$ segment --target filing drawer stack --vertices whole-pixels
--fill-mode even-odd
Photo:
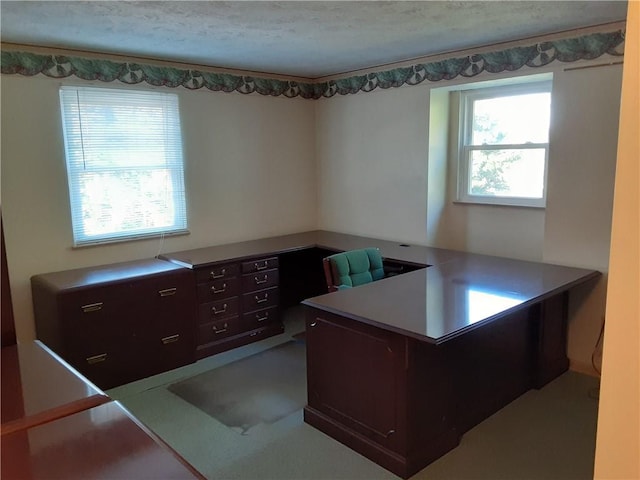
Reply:
[[[197,283],[199,318],[196,357],[202,358],[283,332],[283,328],[278,316],[279,294],[279,273],[277,256],[195,268],[195,274]]]
[[[163,261],[154,259],[37,275],[31,278],[37,337],[101,389],[106,389],[187,364],[195,361],[195,292],[192,274],[189,270]]]

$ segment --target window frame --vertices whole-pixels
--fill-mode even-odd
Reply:
[[[179,96],[172,92],[161,92],[154,89],[147,89],[108,87],[90,85],[64,84],[59,87],[59,101],[62,125],[65,161],[69,198],[69,208],[74,248],[129,241],[156,238],[172,235],[188,234],[187,195],[185,183],[185,165],[182,129],[182,121]],[[165,227],[155,227],[141,228],[129,231],[120,229],[94,235],[87,235],[82,217],[83,211],[81,196],[82,183],[78,169],[74,167],[70,144],[73,140],[69,131],[66,117],[73,116],[76,112],[65,112],[64,92],[78,92],[83,91],[99,91],[103,95],[121,95],[158,96],[157,106],[162,103],[163,120],[166,124],[168,117],[175,125],[170,134],[165,134],[165,139],[173,154],[170,161],[166,156],[164,165],[159,163],[147,165],[143,163],[130,166],[115,165],[111,168],[105,168],[99,165],[83,167],[85,171],[102,172],[115,172],[132,171],[141,172],[170,171],[171,196],[176,212],[172,224]],[[80,133],[74,140],[83,142],[82,120],[79,112],[81,107],[78,102],[78,117]],[[126,98],[122,97],[122,104],[126,105]]]
[[[456,202],[461,203],[541,208],[546,208],[547,186],[547,178],[549,155],[549,141],[542,143],[492,144],[472,145],[471,141],[473,129],[473,102],[479,100],[547,92],[552,95],[552,79],[523,81],[521,77],[517,83],[506,81],[502,84],[485,87],[477,87],[459,91],[459,119],[458,134],[457,171],[457,183]],[[508,150],[511,149],[544,149],[543,188],[542,198],[507,196],[481,195],[469,193],[471,155],[473,151],[500,150]]]

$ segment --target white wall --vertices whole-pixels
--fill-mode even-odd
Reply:
[[[421,86],[417,86],[346,96],[337,96],[316,102],[316,114],[319,208],[319,228],[414,243],[426,243],[427,167],[429,107],[429,89]]]
[[[617,148],[622,65],[600,67],[572,70],[568,69],[555,75],[553,85],[553,116],[550,142],[547,205],[544,229],[544,245],[542,261],[546,262],[593,268],[605,273],[593,292],[586,288],[579,289],[570,301],[570,314],[568,354],[572,362],[572,368],[582,371],[592,371],[591,356],[598,339],[604,317],[611,232],[611,224]],[[600,356],[601,344],[595,355]]]
[[[319,220],[321,228],[486,254],[584,267],[607,272],[615,165],[621,72],[619,65],[565,71],[562,64],[543,70],[553,72],[554,78],[547,209],[454,204],[456,159],[442,147],[447,122],[443,104],[443,92],[471,80],[463,80],[323,99],[317,103],[317,141]],[[568,352],[574,368],[591,372],[591,355],[598,337],[604,311],[606,282],[602,281],[595,289],[592,285],[577,292],[571,303]],[[601,59],[570,66],[588,66],[612,61]],[[484,75],[477,79],[488,80],[506,76]],[[528,74],[544,73],[541,69],[529,69]],[[456,140],[449,138],[449,146]],[[437,182],[446,182],[445,188]]]
[[[73,249],[58,95],[59,81],[46,78],[2,75],[2,144],[1,148],[2,186],[2,212],[18,339],[24,341],[34,338],[34,329],[29,278],[35,274],[156,256],[161,248],[164,252],[181,250],[316,228],[315,140],[313,103],[308,100],[170,89],[180,95],[190,235],[166,238],[163,245],[159,240],[147,240]]]

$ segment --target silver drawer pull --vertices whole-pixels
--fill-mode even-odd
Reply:
[[[261,281],[258,277],[254,277],[255,283],[257,285],[258,285],[262,284],[267,283],[268,279],[268,275],[266,273]]]
[[[87,363],[90,365],[105,361],[106,361],[107,357],[107,356],[106,352],[102,354],[93,356],[86,358]]]
[[[167,344],[173,343],[179,340],[179,334],[175,334],[161,339],[162,343],[166,345]]]
[[[256,318],[257,322],[262,322],[268,320],[269,316],[269,313],[267,312],[265,312],[264,316],[261,317],[260,314],[256,314]]]
[[[216,279],[223,278],[226,274],[226,268],[222,268],[220,271],[220,273],[216,274],[215,271],[211,271],[210,274],[210,278],[212,279]]]
[[[81,306],[83,313],[87,313],[101,310],[103,305],[103,302],[99,302],[97,303],[89,304]]]
[[[254,263],[254,268],[259,271],[262,270],[264,270],[268,268],[268,262],[266,259],[261,266],[257,263],[258,262]]]
[[[224,323],[224,328],[220,329],[218,329],[218,327],[214,325],[213,328],[214,331],[216,335],[224,333],[228,331],[228,323]]]
[[[257,295],[254,297],[257,304],[261,304],[267,302],[268,300],[268,293],[265,293],[264,296],[264,298],[260,299]]]
[[[228,307],[229,306],[225,303],[222,308],[223,309],[218,310],[216,306],[211,307],[211,311],[213,315],[218,315],[226,312]]]
[[[216,289],[215,285],[211,287],[211,290],[212,294],[216,294],[225,292],[228,284],[224,283],[221,289]]]
[[[177,290],[177,288],[173,287],[175,288],[171,288],[160,290],[158,292],[161,298],[162,297],[171,296],[176,294]]]

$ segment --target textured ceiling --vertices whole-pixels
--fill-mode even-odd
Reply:
[[[426,56],[625,20],[627,1],[332,1],[283,2],[279,1],[132,1],[2,1],[1,6],[1,40],[5,42],[107,53],[277,74],[316,78]]]

